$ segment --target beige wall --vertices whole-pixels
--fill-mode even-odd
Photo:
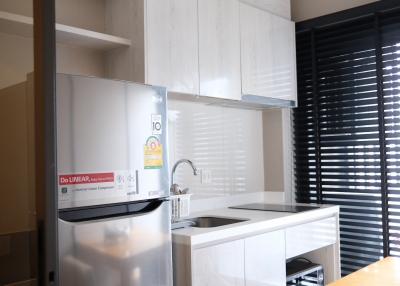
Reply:
[[[56,0],[56,19],[58,23],[75,26],[96,31],[103,32],[105,31],[105,17],[100,17],[97,15],[105,15],[105,0]],[[32,0],[0,0],[0,11],[4,11],[28,16],[32,16],[33,11]],[[79,6],[79,9],[75,8]]]
[[[16,36],[9,35],[0,33],[0,89],[16,84],[26,81],[27,73],[33,72],[33,39]]]
[[[29,231],[35,228],[33,219],[34,207],[34,183],[32,169],[33,165],[33,150],[31,134],[29,129],[33,127],[32,123],[33,111],[32,98],[28,98],[27,88],[27,84],[23,83],[4,89],[0,90],[0,127],[4,139],[0,140],[0,156],[1,160],[0,169],[0,177],[1,181],[0,194],[0,235],[21,232]]]
[[[264,157],[264,167],[265,189],[267,191],[284,191],[284,180],[283,143],[283,135],[282,137],[283,125],[281,111],[278,109],[263,111],[263,137],[264,149],[263,153]]]
[[[297,22],[321,16],[348,9],[378,1],[379,0],[291,0],[292,15],[292,19]]]
[[[291,111],[290,109],[272,109],[263,111],[263,140],[264,170],[265,190],[269,192],[285,192],[285,201],[289,204],[292,200],[292,169],[293,165],[292,142]]]
[[[0,89],[2,89],[26,81],[27,74],[33,72],[33,39],[16,36],[0,33],[0,62]],[[57,44],[57,72],[95,76],[101,77],[105,77],[105,69],[103,56],[103,52],[82,47]]]
[[[26,74],[33,72],[34,56],[34,43],[32,37],[20,37],[8,32],[7,26],[0,34],[0,89],[26,81]],[[105,15],[105,0],[56,0],[57,22],[64,24],[68,24],[79,27],[101,32],[105,32],[105,17],[98,17],[98,15]],[[105,77],[104,52],[77,46],[65,45],[57,44],[57,72],[87,75]],[[0,0],[0,11],[3,11],[28,16],[32,16],[32,1],[22,0]],[[80,6],[78,10],[72,8]],[[33,35],[33,27],[31,32]]]

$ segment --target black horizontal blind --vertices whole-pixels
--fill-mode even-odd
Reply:
[[[296,38],[297,52],[297,65],[298,73],[297,77],[298,87],[298,107],[295,109],[293,126],[295,141],[295,148],[296,152],[294,153],[296,165],[295,164],[296,184],[297,189],[296,196],[298,201],[305,202],[317,202],[316,179],[316,146],[315,137],[316,113],[314,112],[313,95],[312,49],[311,32],[298,34]]]
[[[391,12],[366,16],[355,20],[313,29],[297,33],[298,99],[298,107],[294,111],[295,171],[296,195],[297,201],[334,204],[341,205],[340,221],[342,274],[345,275],[389,255],[400,255],[400,60],[400,12]]]
[[[389,254],[395,256],[400,256],[400,13],[392,12],[381,18],[380,23],[382,63],[382,90],[384,105],[384,117],[385,147],[387,170],[387,177],[388,185],[387,189],[388,197],[388,232]]]

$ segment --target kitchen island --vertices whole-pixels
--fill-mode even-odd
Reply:
[[[177,229],[172,232],[173,237],[174,261],[174,282],[176,286],[187,285],[199,286],[210,285],[252,285],[256,286],[267,285],[286,285],[286,262],[297,257],[304,257],[324,267],[326,284],[340,278],[340,243],[338,222],[339,218],[339,206],[320,205],[320,208],[298,213],[276,212],[224,208],[193,213],[191,217],[214,217],[244,220],[239,222],[215,227],[189,227]]]

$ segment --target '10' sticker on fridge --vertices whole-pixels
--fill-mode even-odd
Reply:
[[[155,135],[161,135],[162,133],[162,118],[160,114],[153,114],[151,117],[151,122],[152,134]]]

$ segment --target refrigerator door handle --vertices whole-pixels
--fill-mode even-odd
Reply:
[[[136,183],[136,194],[139,194],[139,173],[137,169],[135,172],[136,180],[135,179]]]
[[[158,199],[156,200],[139,202],[114,205],[102,206],[87,208],[83,208],[68,210],[64,210],[59,212],[59,219],[63,221],[73,223],[86,222],[100,220],[111,220],[115,219],[119,217],[128,216],[133,217],[145,215],[155,211],[164,203],[168,201],[166,197],[165,199]]]

